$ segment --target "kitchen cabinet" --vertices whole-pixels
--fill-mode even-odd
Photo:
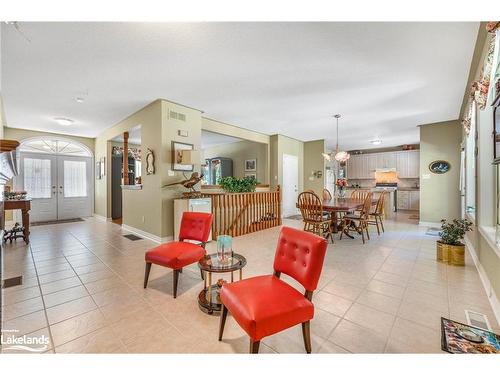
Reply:
[[[420,200],[420,191],[418,190],[413,190],[409,192],[410,194],[410,210],[419,210]]]
[[[397,190],[397,206],[398,210],[419,210],[420,192],[419,190]]]
[[[400,210],[408,210],[410,206],[410,191],[406,191],[398,190],[397,193],[397,209]]]
[[[347,178],[352,179],[374,179],[374,173],[376,169],[395,168],[399,178],[419,178],[419,150],[412,150],[408,151],[402,151],[378,153],[351,155],[347,163]]]

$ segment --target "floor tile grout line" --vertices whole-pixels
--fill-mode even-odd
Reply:
[[[36,263],[31,249],[31,245],[27,245],[29,246],[31,258],[34,266],[37,279],[41,298],[42,299],[43,311],[47,325],[47,329],[49,333],[51,345],[51,349],[55,349],[55,345],[49,321],[46,307],[45,302],[42,295],[42,291],[39,277],[38,275]]]

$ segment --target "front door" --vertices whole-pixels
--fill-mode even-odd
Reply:
[[[31,222],[57,220],[57,199],[58,197],[56,188],[57,180],[57,161],[55,155],[45,154],[26,153],[21,155],[20,164],[21,162],[20,173],[16,180],[17,181],[16,188],[19,190],[25,190],[32,199],[30,218]]]
[[[16,179],[16,190],[26,190],[32,201],[32,205],[30,213],[30,222],[38,222],[60,220],[91,216],[92,198],[92,166],[90,157],[84,157],[29,153],[21,153],[21,166],[19,175]]]
[[[293,155],[283,154],[283,164],[282,168],[283,172],[283,216],[285,217],[298,214],[298,210],[296,206],[297,202],[298,194],[298,157]]]
[[[57,191],[58,191],[57,198],[57,219],[61,220],[91,216],[91,186],[92,181],[91,158],[86,157],[58,156],[57,165],[58,176]]]

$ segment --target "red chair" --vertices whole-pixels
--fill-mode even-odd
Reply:
[[[182,268],[188,265],[199,261],[202,257],[206,255],[205,246],[209,236],[212,222],[212,214],[208,213],[194,212],[184,212],[182,217],[179,237],[179,241],[163,244],[146,252],[145,257],[146,265],[144,283],[146,289],[152,264],[155,264],[173,269],[173,289],[174,299],[177,295],[178,274],[182,272]],[[190,240],[201,242],[197,244],[183,241]]]
[[[314,314],[314,307],[311,301],[313,293],[317,286],[321,272],[327,245],[325,239],[314,234],[287,227],[283,227],[280,233],[274,261],[274,275],[259,276],[224,285],[220,294],[222,305],[219,333],[219,340],[221,342],[228,309],[240,326],[246,331],[250,338],[250,353],[258,353],[261,339],[301,323],[304,342],[307,353],[311,353],[310,328],[310,322]],[[280,279],[281,273],[287,274],[299,282],[305,289],[304,295],[285,282]]]

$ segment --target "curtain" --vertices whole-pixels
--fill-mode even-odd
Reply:
[[[51,160],[45,159],[24,158],[24,189],[31,198],[51,198],[51,188],[52,184],[51,177]]]
[[[64,197],[87,197],[87,184],[86,161],[72,161],[64,160]]]

